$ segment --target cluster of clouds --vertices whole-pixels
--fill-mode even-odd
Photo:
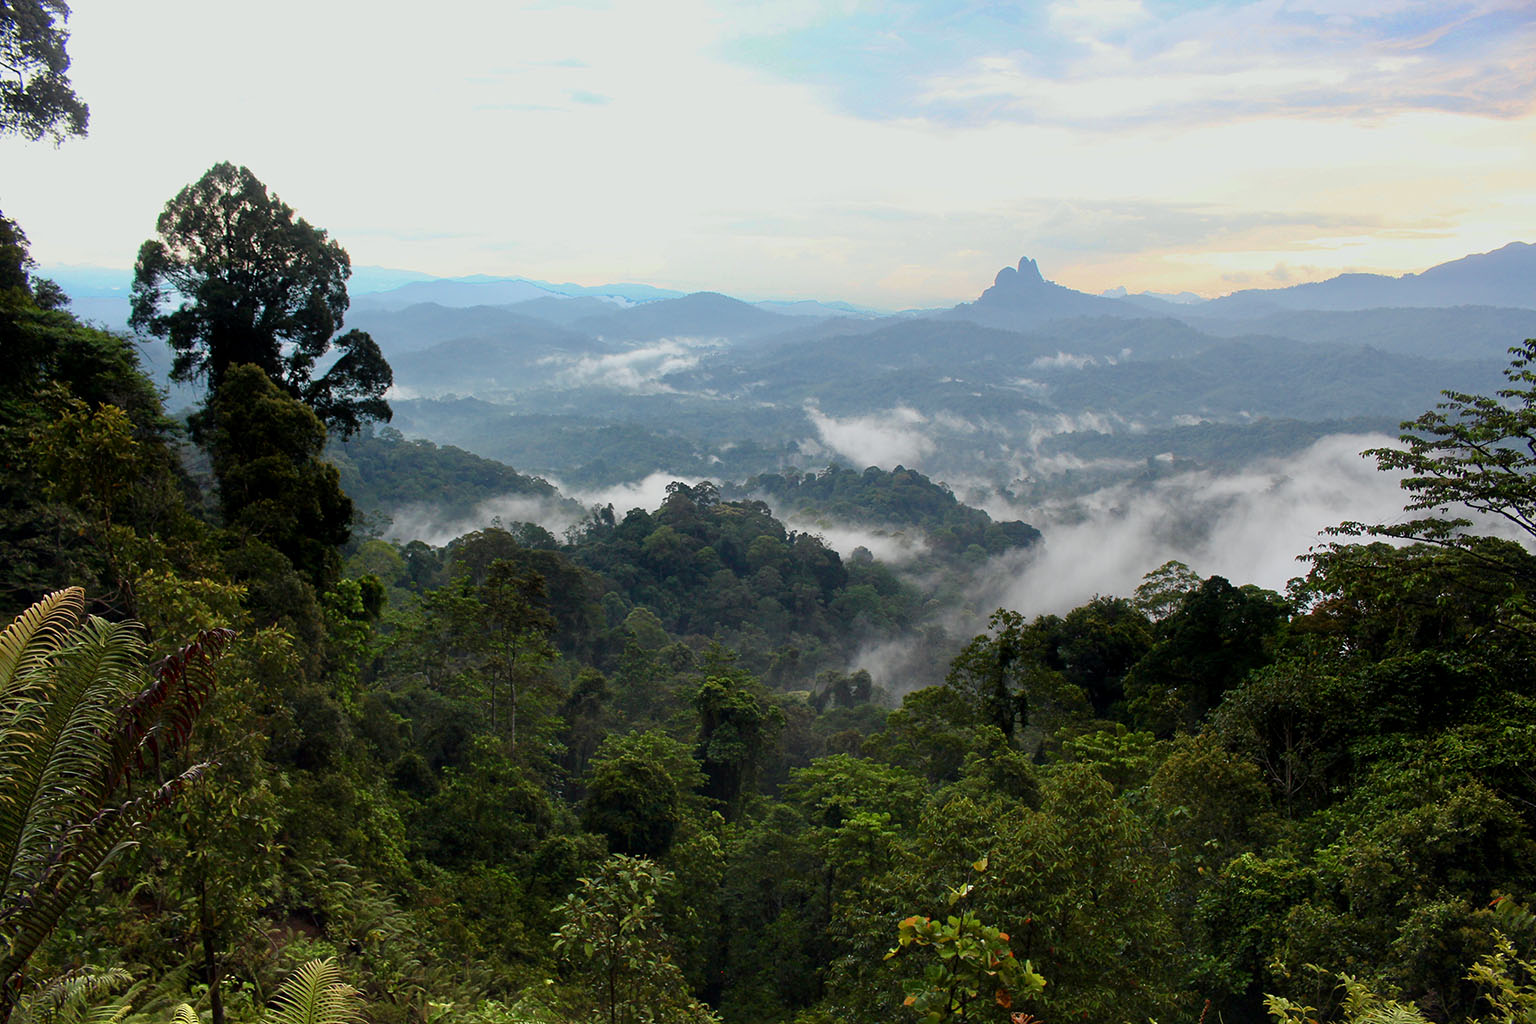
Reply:
[[[558,538],[582,518],[569,504],[553,497],[510,494],[491,498],[481,503],[467,516],[451,518],[445,517],[441,508],[424,504],[417,504],[394,510],[390,513],[391,522],[385,533],[386,539],[403,543],[417,539],[434,546],[441,546],[466,534],[484,529],[493,524],[534,523],[548,530]]]
[[[1511,118],[1528,110],[1536,72],[1528,57],[1536,43],[1536,15],[1523,0],[1299,0],[1281,5],[1261,0],[1169,5],[1131,0],[1061,0],[1045,4],[956,5],[936,0],[896,5],[827,5],[822,15],[739,39],[732,46],[741,60],[799,79],[807,76],[858,116],[877,118],[923,117],[960,125],[996,120],[1121,128],[1145,122],[1202,122],[1261,114],[1287,116],[1375,114],[1397,110],[1436,110]]]
[[[721,342],[717,339],[708,339],[679,337],[665,339],[616,352],[581,357],[560,372],[561,382],[569,386],[598,386],[636,393],[674,393],[675,389],[665,382],[668,376],[697,366],[710,348],[717,347]]]

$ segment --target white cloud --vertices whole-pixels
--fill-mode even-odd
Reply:
[[[1031,362],[1031,369],[1081,369],[1086,367],[1099,365],[1101,361],[1098,357],[1085,354],[1076,354],[1059,351],[1054,356],[1039,356]],[[1106,362],[1113,363],[1114,359],[1110,359]]]
[[[898,567],[927,552],[929,546],[925,537],[920,530],[905,530],[893,527],[881,528],[842,523],[821,518],[807,518],[793,514],[776,515],[791,530],[819,536],[825,544],[846,559],[859,547],[867,549],[877,560]]]
[[[665,376],[695,367],[703,357],[705,349],[719,344],[715,339],[672,338],[616,353],[582,357],[561,374],[566,383],[585,385],[601,385],[620,390],[651,393],[673,391],[664,382]]]
[[[534,523],[548,530],[558,538],[581,518],[557,498],[512,494],[488,499],[481,503],[470,515],[455,519],[444,519],[441,509],[428,505],[412,505],[393,512],[391,525],[385,534],[387,539],[403,542],[419,540],[437,547],[468,533],[487,528],[498,521],[508,525],[518,522]]]
[[[683,481],[691,485],[699,481],[696,477],[661,470],[657,470],[636,481],[604,488],[592,489],[569,488],[560,484],[558,480],[549,479],[555,486],[587,507],[613,505],[616,515],[621,517],[628,511],[637,507],[651,512],[660,507],[667,494],[667,486],[675,481]]]
[[[916,410],[906,407],[898,407],[879,414],[840,419],[824,414],[815,406],[808,406],[805,411],[826,447],[859,464],[857,468],[873,465],[892,470],[898,463],[911,466],[933,451],[935,446],[925,429],[927,418]]]

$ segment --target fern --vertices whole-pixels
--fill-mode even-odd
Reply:
[[[119,1024],[131,1009],[126,999],[113,996],[116,991],[131,983],[133,977],[121,968],[76,970],[54,979],[28,995],[19,1004],[14,1020],[19,1024]]]
[[[78,587],[50,594],[20,615],[0,636],[0,937],[0,1024],[6,1024],[16,1006],[30,958],[104,862],[133,840],[136,829],[199,777],[207,766],[198,764],[138,796],[124,791],[130,781],[178,753],[213,689],[215,659],[234,635],[226,630],[208,631],[148,674],[145,670],[146,649],[136,625],[91,617],[82,621],[85,593]]]
[[[263,1024],[366,1024],[362,1012],[362,997],[357,990],[343,980],[339,966],[334,958],[312,960],[297,969],[274,995],[272,1007],[265,1016]]]

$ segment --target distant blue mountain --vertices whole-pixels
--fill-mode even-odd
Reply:
[[[1374,274],[1344,274],[1322,281],[1275,289],[1253,289],[1236,292],[1197,307],[1198,314],[1220,316],[1254,316],[1285,310],[1345,311],[1384,308],[1479,306],[1514,308],[1536,308],[1536,245],[1516,241],[1492,252],[1471,255],[1421,271],[1396,277]]]

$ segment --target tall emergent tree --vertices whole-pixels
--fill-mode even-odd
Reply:
[[[0,133],[16,134],[35,142],[48,135],[57,143],[69,136],[85,136],[89,117],[88,106],[76,95],[67,74],[71,61],[66,51],[68,7],[64,0],[0,0]]]
[[[223,162],[171,199],[157,221],[158,236],[143,243],[135,267],[130,324],[137,330],[166,339],[175,352],[172,375],[178,381],[206,380],[211,397],[217,394],[232,366],[257,365],[281,388],[310,407],[329,428],[349,437],[368,420],[390,420],[391,411],[383,396],[392,383],[392,371],[371,336],[355,329],[337,337],[349,304],[346,285],[352,269],[346,250],[276,197],[247,168]],[[340,353],[318,378],[316,365],[334,349]]]

